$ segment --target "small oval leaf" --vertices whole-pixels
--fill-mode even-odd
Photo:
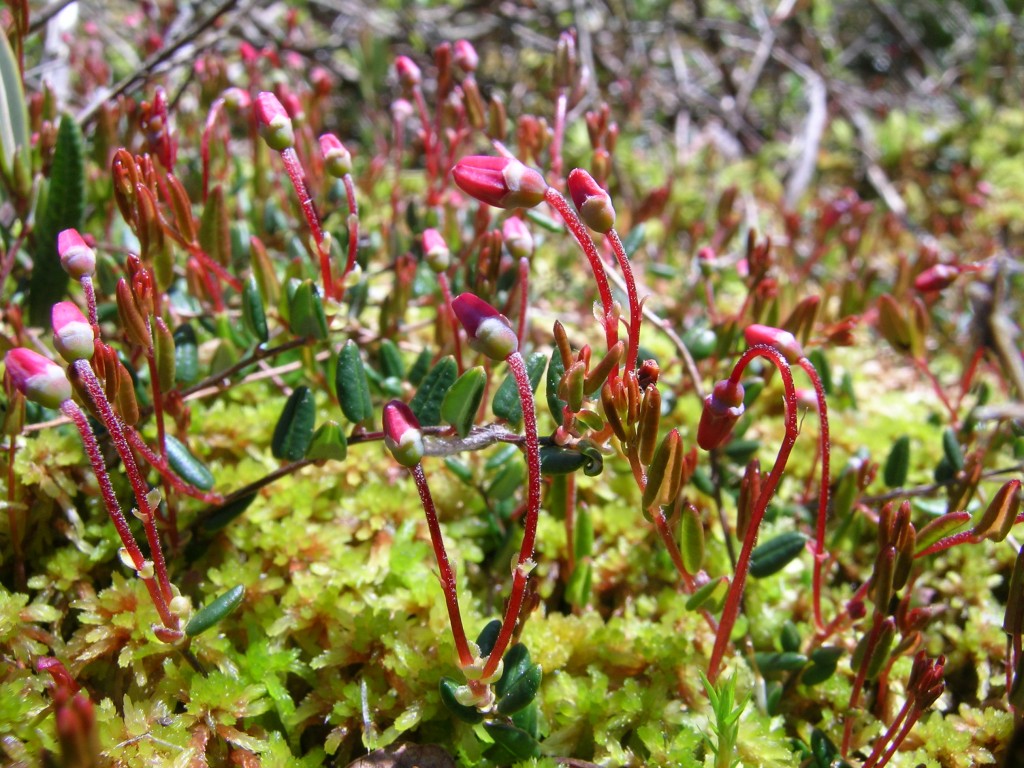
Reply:
[[[472,724],[480,723],[483,719],[483,715],[475,707],[464,705],[457,700],[456,693],[460,686],[454,679],[447,677],[442,677],[439,684],[440,698],[445,707],[457,717],[465,722]]]
[[[347,439],[345,434],[338,423],[334,421],[327,421],[315,430],[310,445],[305,454],[305,458],[318,461],[325,460],[331,460],[340,461],[345,459],[347,454]]]
[[[237,585],[219,596],[196,613],[187,624],[184,631],[188,637],[193,637],[209,629],[235,611],[244,599],[245,589],[243,585]]]
[[[335,380],[336,393],[343,413],[351,422],[358,423],[372,417],[373,411],[365,368],[358,347],[352,340],[348,340],[343,346],[338,355]]]
[[[440,417],[447,423],[453,426],[460,437],[466,437],[472,428],[485,391],[487,377],[483,366],[477,366],[466,371],[451,385],[443,399],[440,410]]]
[[[910,456],[910,437],[904,434],[896,440],[892,446],[884,467],[883,478],[886,485],[891,488],[902,487],[905,483],[908,475]]]
[[[275,428],[271,443],[272,453],[275,458],[290,461],[297,461],[303,458],[312,441],[315,418],[315,403],[313,395],[308,387],[300,386],[295,389],[287,401]]]
[[[788,532],[780,535],[771,540],[756,547],[751,554],[749,573],[752,577],[763,578],[774,574],[781,570],[799,555],[804,550],[807,539],[805,535],[799,532]]]
[[[264,305],[255,275],[251,274],[243,287],[242,302],[242,308],[243,320],[248,331],[261,343],[267,343],[269,335]]]
[[[440,360],[426,375],[409,405],[422,426],[434,426],[441,424],[441,408],[446,394],[455,381],[458,375],[458,368],[452,356],[446,356]]]
[[[506,377],[495,394],[492,404],[492,411],[495,416],[508,422],[514,428],[518,428],[523,422],[523,413],[518,388],[514,377],[510,373]],[[526,362],[526,369],[531,388],[535,393],[546,366],[547,360],[543,354],[535,353],[530,355]]]
[[[205,491],[211,489],[214,484],[214,477],[207,467],[194,456],[185,445],[172,435],[165,435],[168,463],[177,475],[190,484],[199,489]]]

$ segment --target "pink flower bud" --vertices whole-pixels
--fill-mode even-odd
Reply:
[[[383,408],[383,428],[385,445],[399,463],[407,467],[414,467],[421,461],[424,451],[423,439],[418,420],[408,405],[398,400],[392,400]]]
[[[467,333],[470,347],[494,360],[505,360],[518,350],[518,339],[509,320],[489,304],[471,293],[464,293],[452,300],[452,308]]]
[[[609,195],[596,181],[589,173],[582,169],[577,168],[570,173],[567,182],[569,191],[580,217],[587,226],[596,231],[604,233],[612,229],[615,224],[615,212]]]
[[[51,311],[51,323],[54,334],[53,339],[54,346],[60,355],[69,363],[79,360],[90,360],[94,352],[94,333],[91,325],[76,305],[68,300],[54,305]]]
[[[789,363],[794,364],[804,356],[801,345],[791,332],[764,325],[754,324],[747,327],[744,332],[746,342],[748,346],[765,345],[773,347],[785,357]]]
[[[326,133],[321,136],[319,140],[322,154],[324,158],[326,171],[332,176],[339,179],[351,173],[352,167],[352,159],[351,154],[338,138],[333,133]]]
[[[426,262],[435,273],[441,273],[449,268],[451,261],[450,251],[443,237],[438,230],[431,228],[424,231],[422,235],[422,248]]]
[[[261,134],[270,148],[279,152],[294,147],[295,139],[291,118],[277,97],[271,92],[263,91],[258,94],[255,105],[256,114],[260,127]]]
[[[510,255],[517,259],[525,257],[530,258],[534,252],[534,240],[525,222],[517,217],[510,217],[503,222],[502,233],[505,245]]]
[[[936,264],[923,271],[915,278],[914,285],[919,292],[926,293],[939,292],[950,286],[960,274],[960,268],[954,265]]]
[[[96,263],[96,254],[88,245],[76,229],[65,229],[58,234],[57,247],[63,269],[73,278],[78,279],[85,277],[90,277],[95,273]]]
[[[454,43],[453,52],[453,61],[456,67],[468,74],[475,71],[479,63],[479,57],[474,47],[468,40],[460,39]]]
[[[31,350],[23,348],[15,348],[8,351],[5,357],[5,364],[8,376],[13,385],[29,400],[49,408],[57,409],[65,401],[70,399],[72,395],[71,385],[61,368],[45,357]]]
[[[395,62],[395,71],[403,89],[410,90],[420,85],[422,78],[420,69],[408,56],[399,56]]]
[[[526,166],[514,158],[487,156],[472,156],[462,159],[453,170],[453,176],[457,185],[465,192],[483,203],[500,208],[534,207],[542,202],[548,186],[539,172]]]
[[[710,451],[724,443],[736,422],[744,411],[743,399],[745,391],[741,383],[723,379],[715,385],[711,394],[706,397],[698,428],[697,443],[703,450]]]

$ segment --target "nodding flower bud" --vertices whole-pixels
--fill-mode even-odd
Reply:
[[[494,360],[505,360],[518,350],[518,338],[509,320],[489,304],[471,293],[464,293],[452,300],[452,308],[467,333],[469,345],[475,350]]]
[[[94,333],[91,325],[76,305],[68,300],[54,305],[51,311],[51,323],[54,334],[53,339],[54,346],[60,355],[69,363],[79,360],[90,360],[94,352]]]
[[[287,149],[294,147],[295,137],[291,119],[284,107],[276,96],[272,92],[263,91],[256,96],[255,110],[261,133],[268,146],[275,151],[282,152]]]
[[[13,348],[6,353],[5,362],[7,374],[12,384],[29,400],[48,408],[57,409],[65,401],[72,397],[72,389],[63,369],[45,357],[31,350],[23,348]]]
[[[340,179],[352,172],[352,159],[351,154],[338,138],[333,133],[325,133],[319,139],[321,151],[323,155],[327,173],[336,178]]]
[[[420,69],[408,56],[399,56],[395,62],[395,70],[400,83],[404,89],[411,90],[420,85],[422,78]]]
[[[582,221],[593,230],[604,233],[612,229],[615,224],[615,211],[609,195],[586,170],[577,168],[570,173],[567,181],[568,189]]]
[[[503,222],[502,231],[503,240],[508,251],[514,258],[531,258],[534,252],[534,240],[527,226],[523,220],[517,217],[510,217]]]
[[[479,57],[474,47],[468,40],[460,39],[454,43],[453,50],[453,61],[456,67],[468,74],[473,72],[477,69],[479,62]]]
[[[960,268],[954,265],[936,264],[923,271],[915,278],[914,285],[919,292],[926,293],[939,292],[950,286],[960,274]]]
[[[744,389],[741,383],[728,380],[722,380],[715,384],[711,394],[706,397],[698,428],[697,439],[698,444],[704,451],[710,451],[724,443],[736,422],[744,411]]]
[[[747,327],[744,332],[745,339],[748,346],[766,345],[774,348],[785,357],[791,365],[804,357],[802,347],[792,333],[766,325],[754,324]]]
[[[488,156],[472,156],[462,159],[453,170],[453,176],[457,185],[465,192],[483,203],[500,208],[534,207],[543,201],[548,186],[540,172],[526,166],[514,158]]]
[[[423,437],[418,420],[408,405],[399,400],[392,400],[383,408],[383,428],[385,445],[399,463],[407,467],[414,467],[421,461],[424,451]]]
[[[84,277],[90,277],[95,273],[96,265],[96,255],[92,248],[88,246],[79,232],[75,229],[65,229],[58,234],[57,247],[63,269],[72,277],[79,280]]]
[[[422,233],[421,240],[423,253],[428,266],[436,273],[444,272],[450,266],[451,260],[450,250],[443,237],[437,229],[429,228]]]

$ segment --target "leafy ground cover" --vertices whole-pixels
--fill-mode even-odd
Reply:
[[[0,60],[0,351],[5,353],[0,533],[0,750],[13,765],[446,765],[969,766],[1020,762],[1024,674],[1024,560],[1020,545],[1024,371],[1020,349],[1024,115],[1013,86],[1024,41],[1019,9],[998,3],[671,4],[593,7],[270,4],[228,1],[192,9],[165,2],[66,14],[16,3],[5,10]]]

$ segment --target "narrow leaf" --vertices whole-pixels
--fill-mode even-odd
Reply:
[[[422,426],[434,426],[441,423],[441,408],[446,394],[455,381],[458,375],[458,369],[453,356],[446,356],[440,360],[426,375],[409,405]]]
[[[300,386],[295,389],[287,401],[274,431],[271,444],[273,457],[284,460],[297,461],[303,458],[312,441],[315,418],[315,403],[313,395],[308,387]]]
[[[365,368],[362,361],[358,346],[350,339],[343,345],[337,360],[335,383],[337,396],[343,413],[351,422],[358,423],[372,417],[373,411]]]

